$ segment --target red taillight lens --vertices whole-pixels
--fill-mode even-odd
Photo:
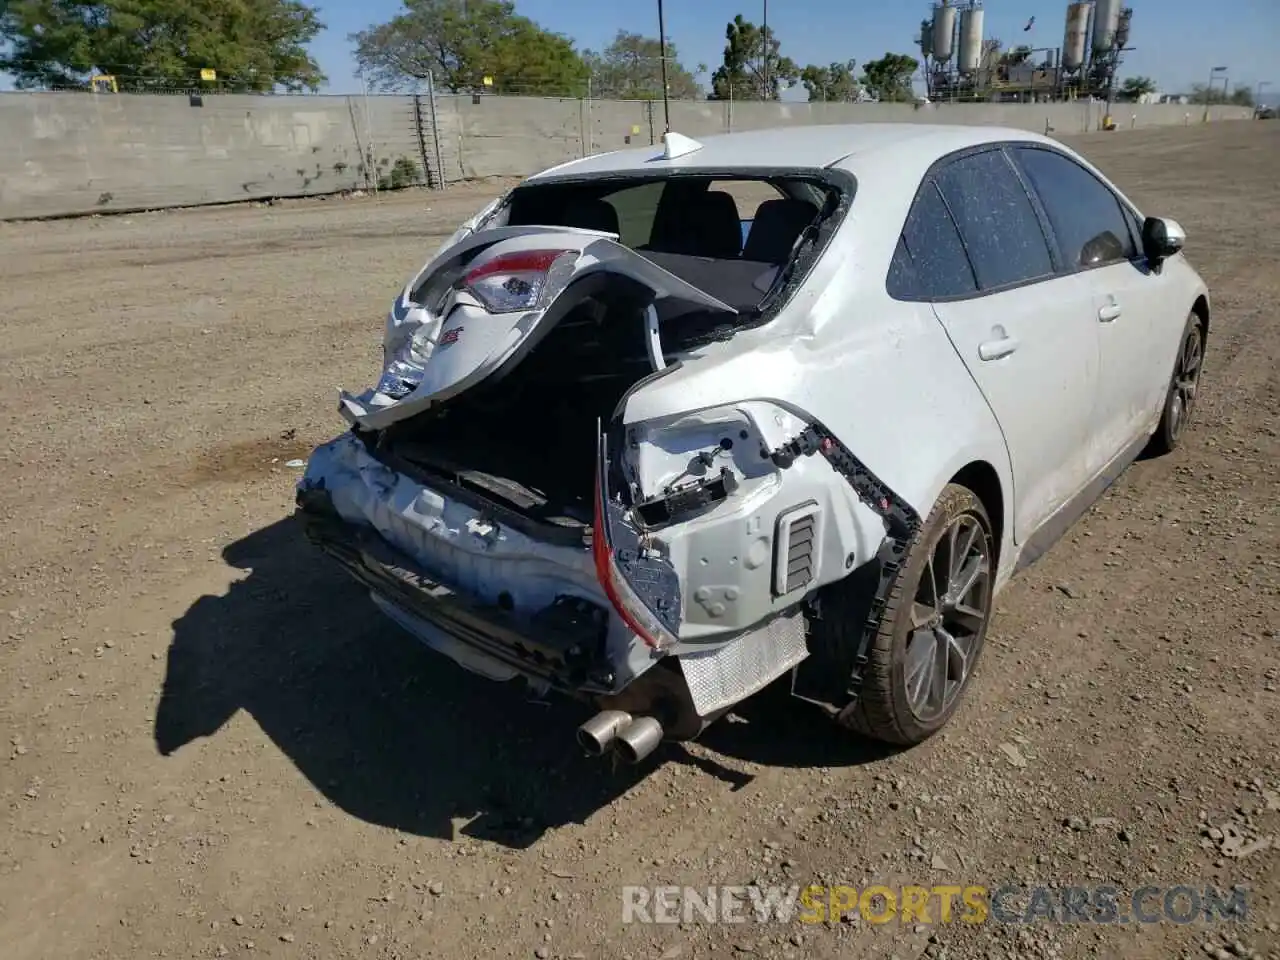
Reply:
[[[465,276],[463,284],[492,314],[536,309],[544,305],[554,268],[562,261],[570,268],[579,253],[575,250],[554,249],[522,251],[498,256],[471,270]]]
[[[634,593],[615,560],[614,549],[608,527],[605,503],[606,463],[603,437],[601,437],[595,492],[593,539],[593,558],[597,576],[609,600],[624,622],[648,646],[656,650],[664,650],[678,643],[678,638],[669,631],[648,608],[642,599]]]

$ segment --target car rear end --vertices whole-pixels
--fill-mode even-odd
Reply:
[[[314,451],[297,489],[298,511],[312,540],[369,588],[376,605],[408,631],[468,669],[498,681],[517,680],[594,701],[603,711],[580,732],[583,744],[598,753],[615,746],[631,761],[645,756],[662,737],[692,737],[724,709],[786,672],[806,656],[802,600],[810,581],[769,590],[764,607],[738,603],[735,585],[695,586],[685,571],[738,554],[750,505],[775,494],[779,480],[766,454],[794,427],[789,413],[757,404],[710,420],[695,413],[661,436],[629,434],[621,415],[629,400],[676,368],[710,369],[767,341],[770,323],[786,309],[848,209],[853,185],[821,170],[776,172],[685,169],[675,176],[632,172],[525,184],[461,230],[405,289],[389,316],[382,378],[373,390],[343,396],[340,409],[352,429]],[[818,534],[816,511],[790,517],[787,536],[796,543],[784,569],[800,569]],[[637,461],[646,457],[649,475],[663,475],[658,489],[641,490]],[[751,561],[771,583],[777,558],[772,551]],[[723,548],[725,558],[694,557],[709,546]]]

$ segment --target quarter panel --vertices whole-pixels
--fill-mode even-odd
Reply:
[[[885,296],[865,296],[845,303],[841,315],[822,325],[820,335],[777,337],[709,364],[690,364],[649,382],[625,401],[621,414],[624,423],[634,423],[755,398],[772,400],[823,422],[858,458],[922,515],[927,515],[945,484],[967,463],[981,459],[993,465],[1006,492],[1010,487],[1010,462],[998,425],[928,304],[898,303]]]

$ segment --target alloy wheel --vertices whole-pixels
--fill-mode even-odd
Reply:
[[[1169,431],[1172,438],[1177,440],[1194,407],[1203,357],[1203,343],[1199,327],[1193,325],[1187,333],[1180,351],[1171,386],[1172,392],[1169,420]]]
[[[939,536],[922,571],[911,609],[910,631],[905,650],[903,677],[908,705],[918,720],[926,723],[945,712],[963,688],[977,654],[990,608],[992,575],[989,538],[980,521],[969,512],[955,517]]]

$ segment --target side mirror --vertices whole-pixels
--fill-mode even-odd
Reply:
[[[1144,222],[1142,230],[1143,253],[1153,266],[1157,266],[1164,260],[1183,250],[1186,239],[1185,231],[1176,221],[1148,216]]]

